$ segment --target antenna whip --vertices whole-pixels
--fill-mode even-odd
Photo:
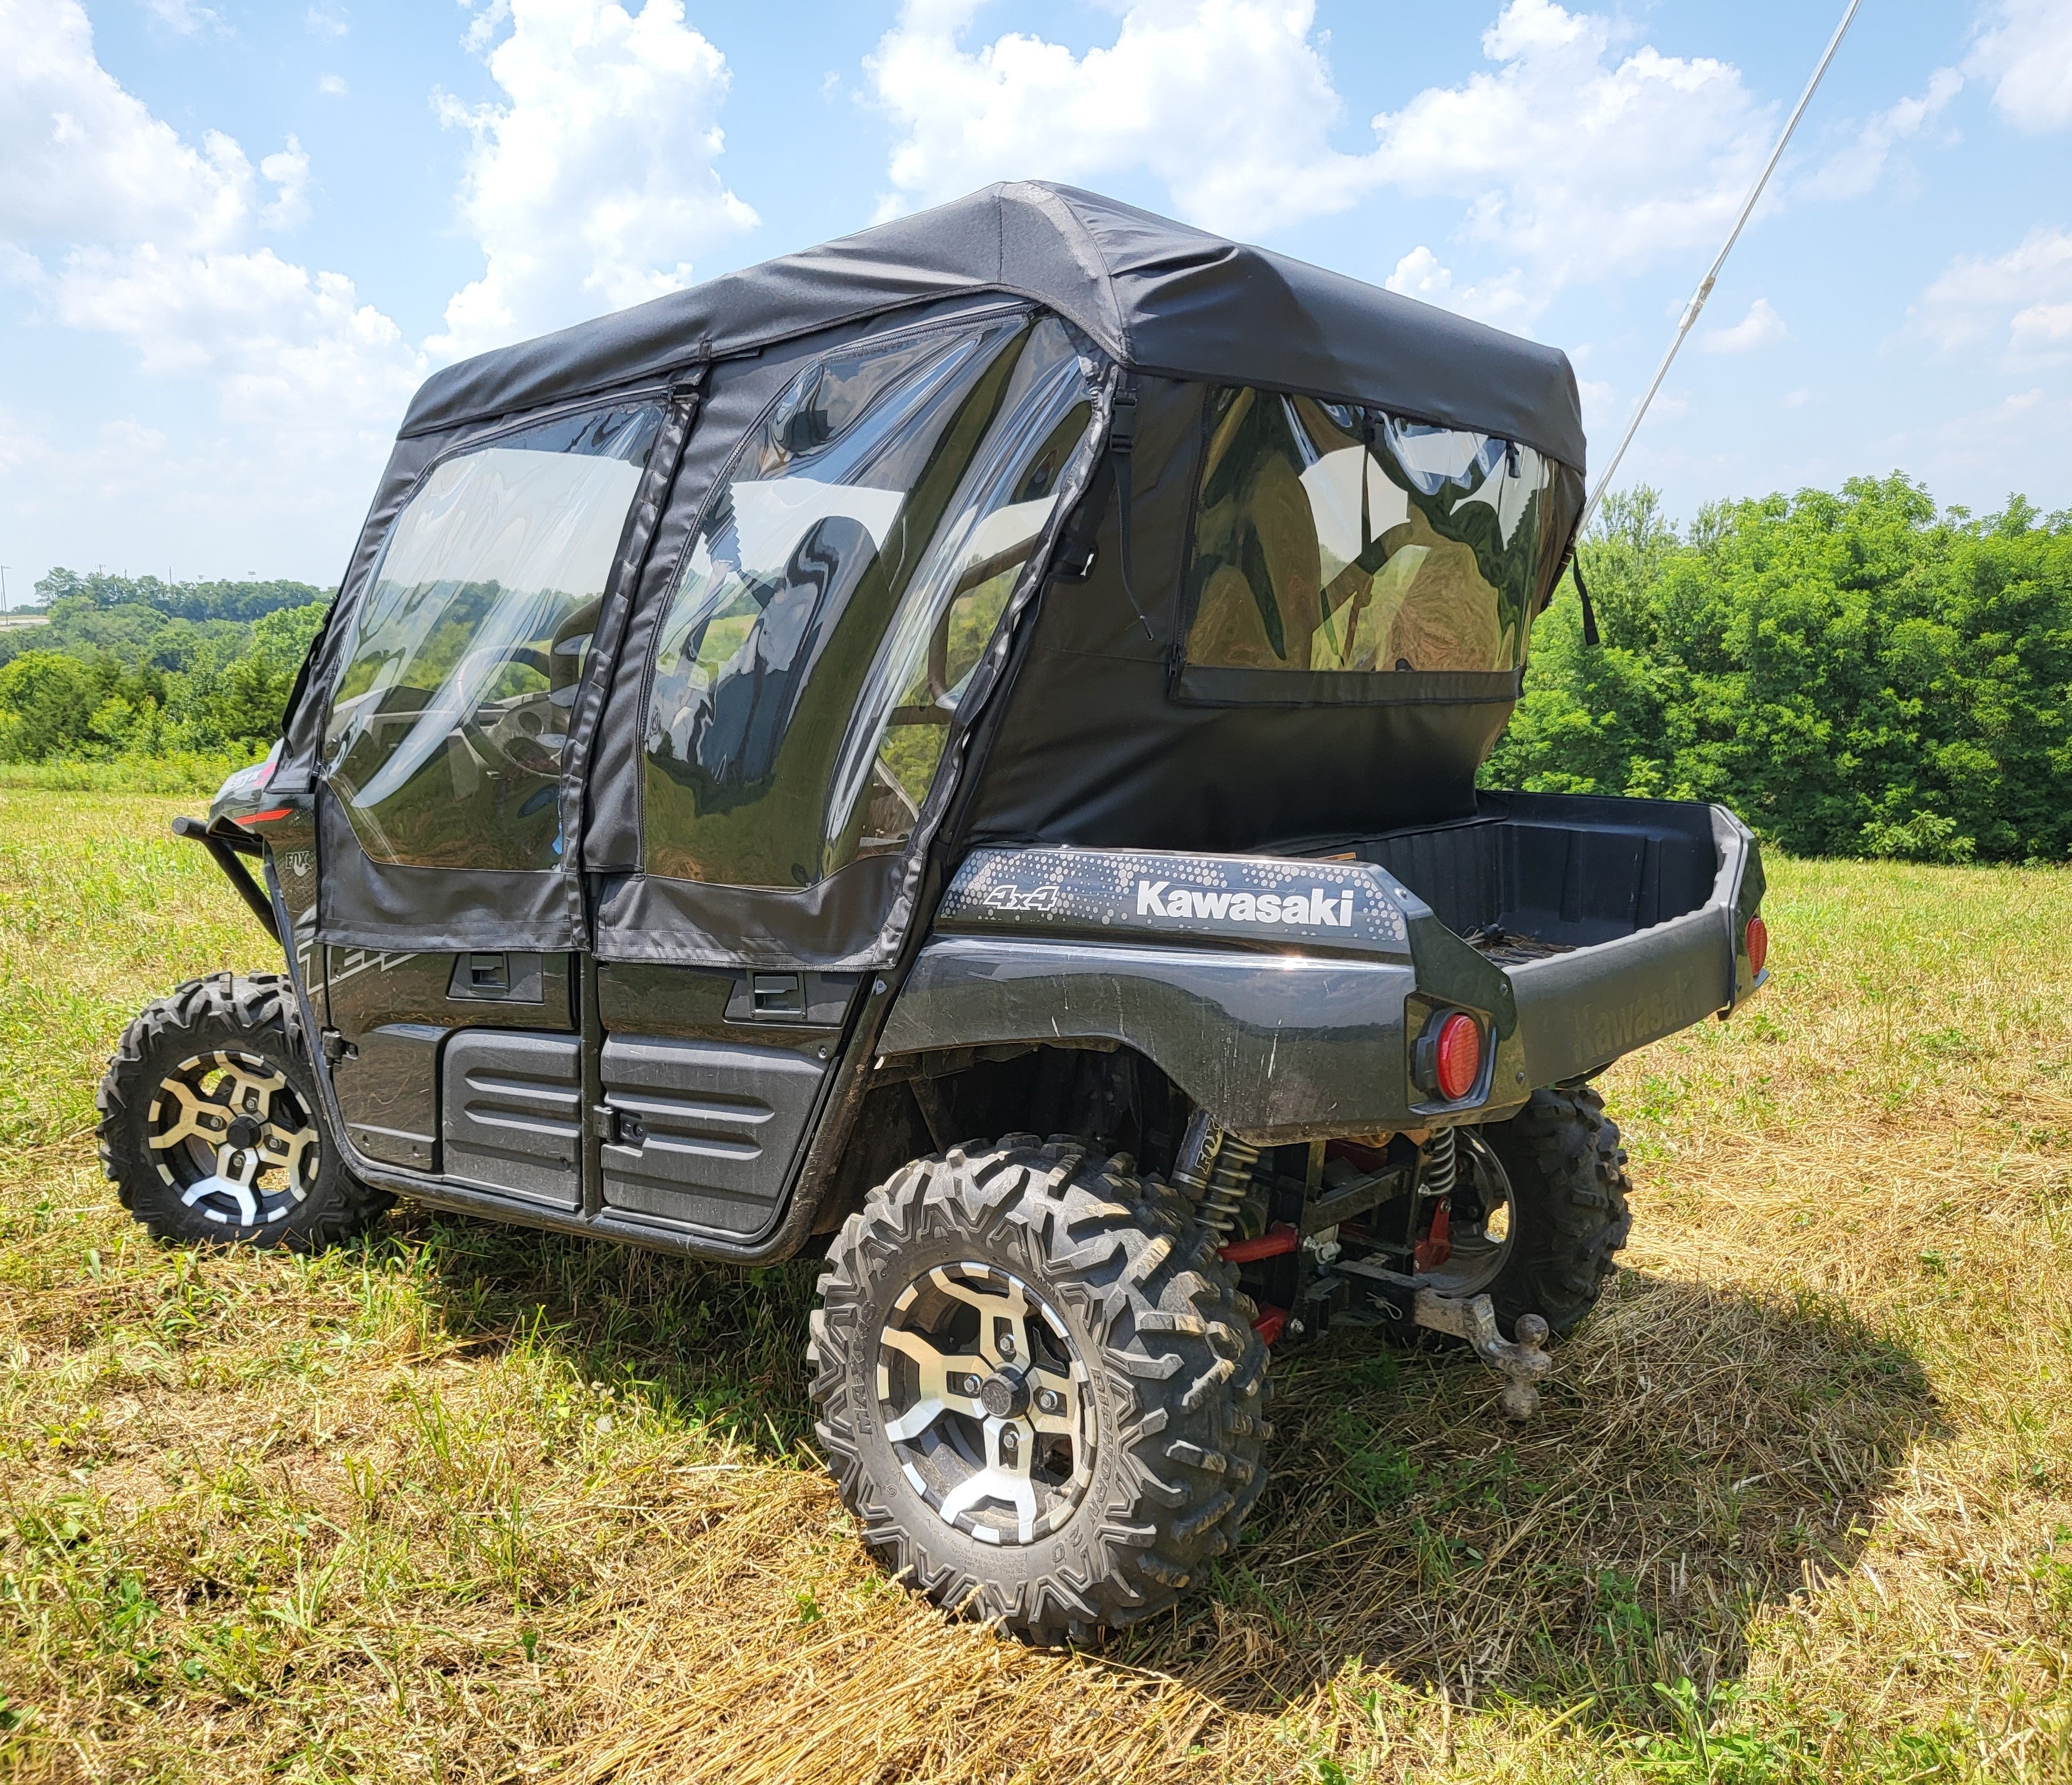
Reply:
[[[1749,192],[1725,241],[1684,311],[1675,335],[1641,402],[1590,498],[1577,525],[1576,537],[1580,541],[1679,349],[1709,297],[1723,265],[1738,239],[1801,118],[1818,88],[1857,10],[1861,0],[1851,0],[1775,146]]]

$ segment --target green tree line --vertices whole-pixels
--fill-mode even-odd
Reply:
[[[1838,493],[1815,491],[1709,506],[1679,531],[1645,487],[1610,499],[1581,553],[1602,639],[1594,649],[1583,643],[1580,603],[1568,587],[1538,621],[1523,699],[1482,777],[1488,787],[1716,800],[1733,808],[1762,835],[1794,854],[2061,862],[2072,854],[2072,514],[2044,516],[2018,495],[1990,517],[1938,508],[1923,487],[1898,475],[1851,481]]]
[[[284,582],[166,583],[155,578],[82,576],[60,568],[35,585],[48,614],[45,623],[0,631],[0,763],[155,762],[175,756],[248,758],[264,751],[278,734],[288,692],[328,605],[325,592],[306,584]]]
[[[1579,603],[1568,589],[1538,620],[1523,699],[1482,777],[1489,787],[1720,800],[1790,853],[1952,861],[2072,859],[2072,514],[2043,515],[2019,496],[1989,517],[1938,508],[1922,485],[1898,475],[1709,507],[1679,529],[1646,487],[1610,498],[1581,552],[1602,635],[1595,648],[1582,642]],[[286,694],[325,609],[322,591],[295,583],[171,583],[55,572],[39,583],[50,622],[0,633],[0,762],[112,761],[261,751],[276,734]]]

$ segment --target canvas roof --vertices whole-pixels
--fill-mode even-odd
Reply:
[[[1514,439],[1581,470],[1585,449],[1575,379],[1564,353],[1306,262],[1235,242],[1084,191],[1045,183],[1004,183],[960,199],[441,370],[417,392],[400,432],[417,436],[656,376],[703,358],[727,358],[824,328],[947,298],[994,291],[1030,298],[1067,319],[1121,365],[1167,376],[1251,384],[1383,408],[1396,414]]]

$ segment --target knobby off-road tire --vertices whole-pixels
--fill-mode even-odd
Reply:
[[[1569,1091],[1539,1089],[1523,1109],[1507,1122],[1480,1129],[1511,1178],[1515,1237],[1503,1268],[1487,1287],[1502,1331],[1510,1336],[1519,1314],[1534,1311],[1545,1317],[1553,1336],[1564,1336],[1577,1327],[1597,1303],[1631,1228],[1626,1159],[1616,1125],[1605,1115],[1601,1096],[1588,1086]]]
[[[371,1225],[392,1199],[351,1177],[324,1128],[311,1063],[300,1039],[291,989],[282,975],[223,975],[188,982],[145,1010],[127,1028],[97,1092],[100,1157],[122,1205],[159,1241],[235,1244],[309,1252],[347,1241]]]
[[[1231,1546],[1264,1483],[1267,1351],[1249,1323],[1257,1314],[1185,1197],[1073,1140],[1025,1136],[960,1147],[903,1167],[850,1217],[830,1248],[809,1350],[819,1440],[844,1498],[874,1552],[939,1606],[989,1618],[1037,1643],[1089,1639],[1163,1608]],[[1017,1365],[1030,1412],[1013,1413]]]

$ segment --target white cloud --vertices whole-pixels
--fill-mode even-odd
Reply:
[[[1346,208],[1378,182],[1371,159],[1334,150],[1328,134],[1344,112],[1319,47],[1312,39],[1313,0],[1137,0],[1124,10],[1114,43],[1075,56],[1064,45],[1013,32],[972,49],[962,43],[982,0],[906,0],[895,23],[864,62],[872,98],[902,132],[890,158],[887,212],[941,200],[999,178],[1076,180],[1143,170],[1162,182],[1182,215],[1213,229],[1244,234]]]
[[[192,35],[207,26],[222,27],[221,16],[212,8],[196,3],[196,0],[143,0],[147,10],[162,24],[180,35]]]
[[[2030,231],[2015,248],[1998,257],[1959,257],[1927,288],[1910,311],[1910,328],[1947,350],[1996,343],[2016,358],[2056,358],[2072,348],[2072,230],[2040,226]]]
[[[1800,387],[1786,393],[1780,401],[1780,406],[1787,409],[1794,409],[1805,406],[1811,397],[1810,389]]]
[[[1903,98],[1888,109],[1873,115],[1864,125],[1854,142],[1835,154],[1798,188],[1801,195],[1810,198],[1842,199],[1860,196],[1871,191],[1885,172],[1895,144],[1919,134],[1963,89],[1963,76],[1957,69],[1945,68],[1934,71],[1922,96]]]
[[[1996,105],[2021,129],[2038,134],[2072,127],[2072,7],[2063,0],[1998,0],[1987,11],[1967,67],[1992,84]]]
[[[343,274],[306,269],[257,244],[265,231],[292,229],[308,216],[311,162],[295,137],[254,166],[243,146],[219,132],[189,144],[98,64],[89,24],[76,0],[27,9],[0,2],[0,281],[29,294],[31,328],[51,326],[106,335],[127,344],[161,393],[130,380],[121,400],[147,403],[175,393],[180,423],[155,429],[121,413],[36,422],[4,417],[6,512],[56,533],[77,530],[90,516],[97,545],[121,537],[142,543],[147,561],[174,548],[222,566],[223,545],[307,566],[312,537],[341,553],[399,415],[426,363]]]
[[[327,97],[342,97],[348,93],[347,84],[343,78],[334,73],[326,73],[319,76],[317,84],[319,93]]]
[[[1753,352],[1779,343],[1791,338],[1783,319],[1765,298],[1757,297],[1741,323],[1704,331],[1699,343],[1704,351],[1712,353],[1736,354]]]
[[[125,252],[85,248],[71,255],[51,282],[51,304],[57,319],[69,327],[109,332],[130,341],[147,373],[207,375],[225,420],[265,426],[274,436],[319,439],[337,431],[377,428],[387,436],[424,371],[422,359],[406,348],[397,324],[372,306],[359,303],[352,282],[342,274],[306,271],[271,251],[190,255],[144,245]]]
[[[2062,346],[2072,346],[2072,302],[2053,304],[2041,303],[2030,305],[2016,313],[2010,323],[2011,346],[2018,352],[2053,350]]]
[[[260,174],[275,187],[275,195],[261,212],[261,220],[267,228],[278,230],[291,230],[306,220],[310,212],[307,199],[310,162],[295,135],[290,135],[283,150],[264,158],[260,164]]]
[[[1511,0],[1481,40],[1492,68],[1416,93],[1399,110],[1373,117],[1374,147],[1362,154],[1342,152],[1330,138],[1347,107],[1333,83],[1309,0],[1135,0],[1124,9],[1113,43],[1075,56],[1063,45],[1019,33],[968,47],[964,40],[981,0],[910,0],[865,64],[874,99],[901,131],[889,162],[888,211],[946,198],[994,177],[1039,177],[1083,181],[1141,171],[1162,182],[1182,217],[1231,234],[1252,234],[1349,208],[1385,187],[1465,203],[1464,236],[1496,249],[1514,267],[1471,288],[1483,314],[1528,317],[1560,283],[1584,276],[1618,276],[1666,256],[1718,240],[1766,149],[1771,117],[1729,63],[1663,56],[1650,47],[1616,54],[1612,22],[1541,0]],[[1400,286],[1470,308],[1434,256],[1432,265],[1399,267]]]
[[[306,27],[314,34],[333,39],[343,38],[350,30],[349,16],[342,7],[317,3],[309,6],[305,16]]]
[[[439,355],[464,354],[660,294],[691,282],[694,254],[758,221],[753,210],[726,188],[713,166],[724,146],[717,117],[730,80],[724,56],[685,22],[681,0],[649,0],[636,15],[603,0],[495,0],[472,17],[468,41],[487,50],[489,69],[506,99],[470,109],[444,93],[438,97],[441,117],[471,136],[459,200],[460,216],[488,257],[485,274],[457,293],[446,310],[446,332],[428,344]]]
[[[1566,10],[1548,0],[1513,0],[1482,39],[1485,56],[1498,66],[1452,88],[1426,88],[1397,112],[1376,117],[1379,167],[1390,183],[1413,196],[1459,198],[1469,204],[1464,232],[1535,267],[1538,278],[1559,283],[1587,276],[1618,276],[1689,247],[1714,245],[1745,195],[1766,147],[1771,120],[1731,64],[1712,59],[1667,57],[1648,46],[1618,57],[1610,19]]]
[[[1441,263],[1430,248],[1421,245],[1401,257],[1384,282],[1387,289],[1489,323],[1516,324],[1530,320],[1544,306],[1546,294],[1534,294],[1526,289],[1523,276],[1516,269],[1479,283],[1458,287],[1451,270]]]
[[[0,7],[0,239],[116,241],[146,237],[200,248],[226,241],[249,224],[257,202],[257,179],[243,149],[227,134],[208,131],[197,150],[123,88],[97,64],[87,15],[77,0],[56,0],[49,6]]]

